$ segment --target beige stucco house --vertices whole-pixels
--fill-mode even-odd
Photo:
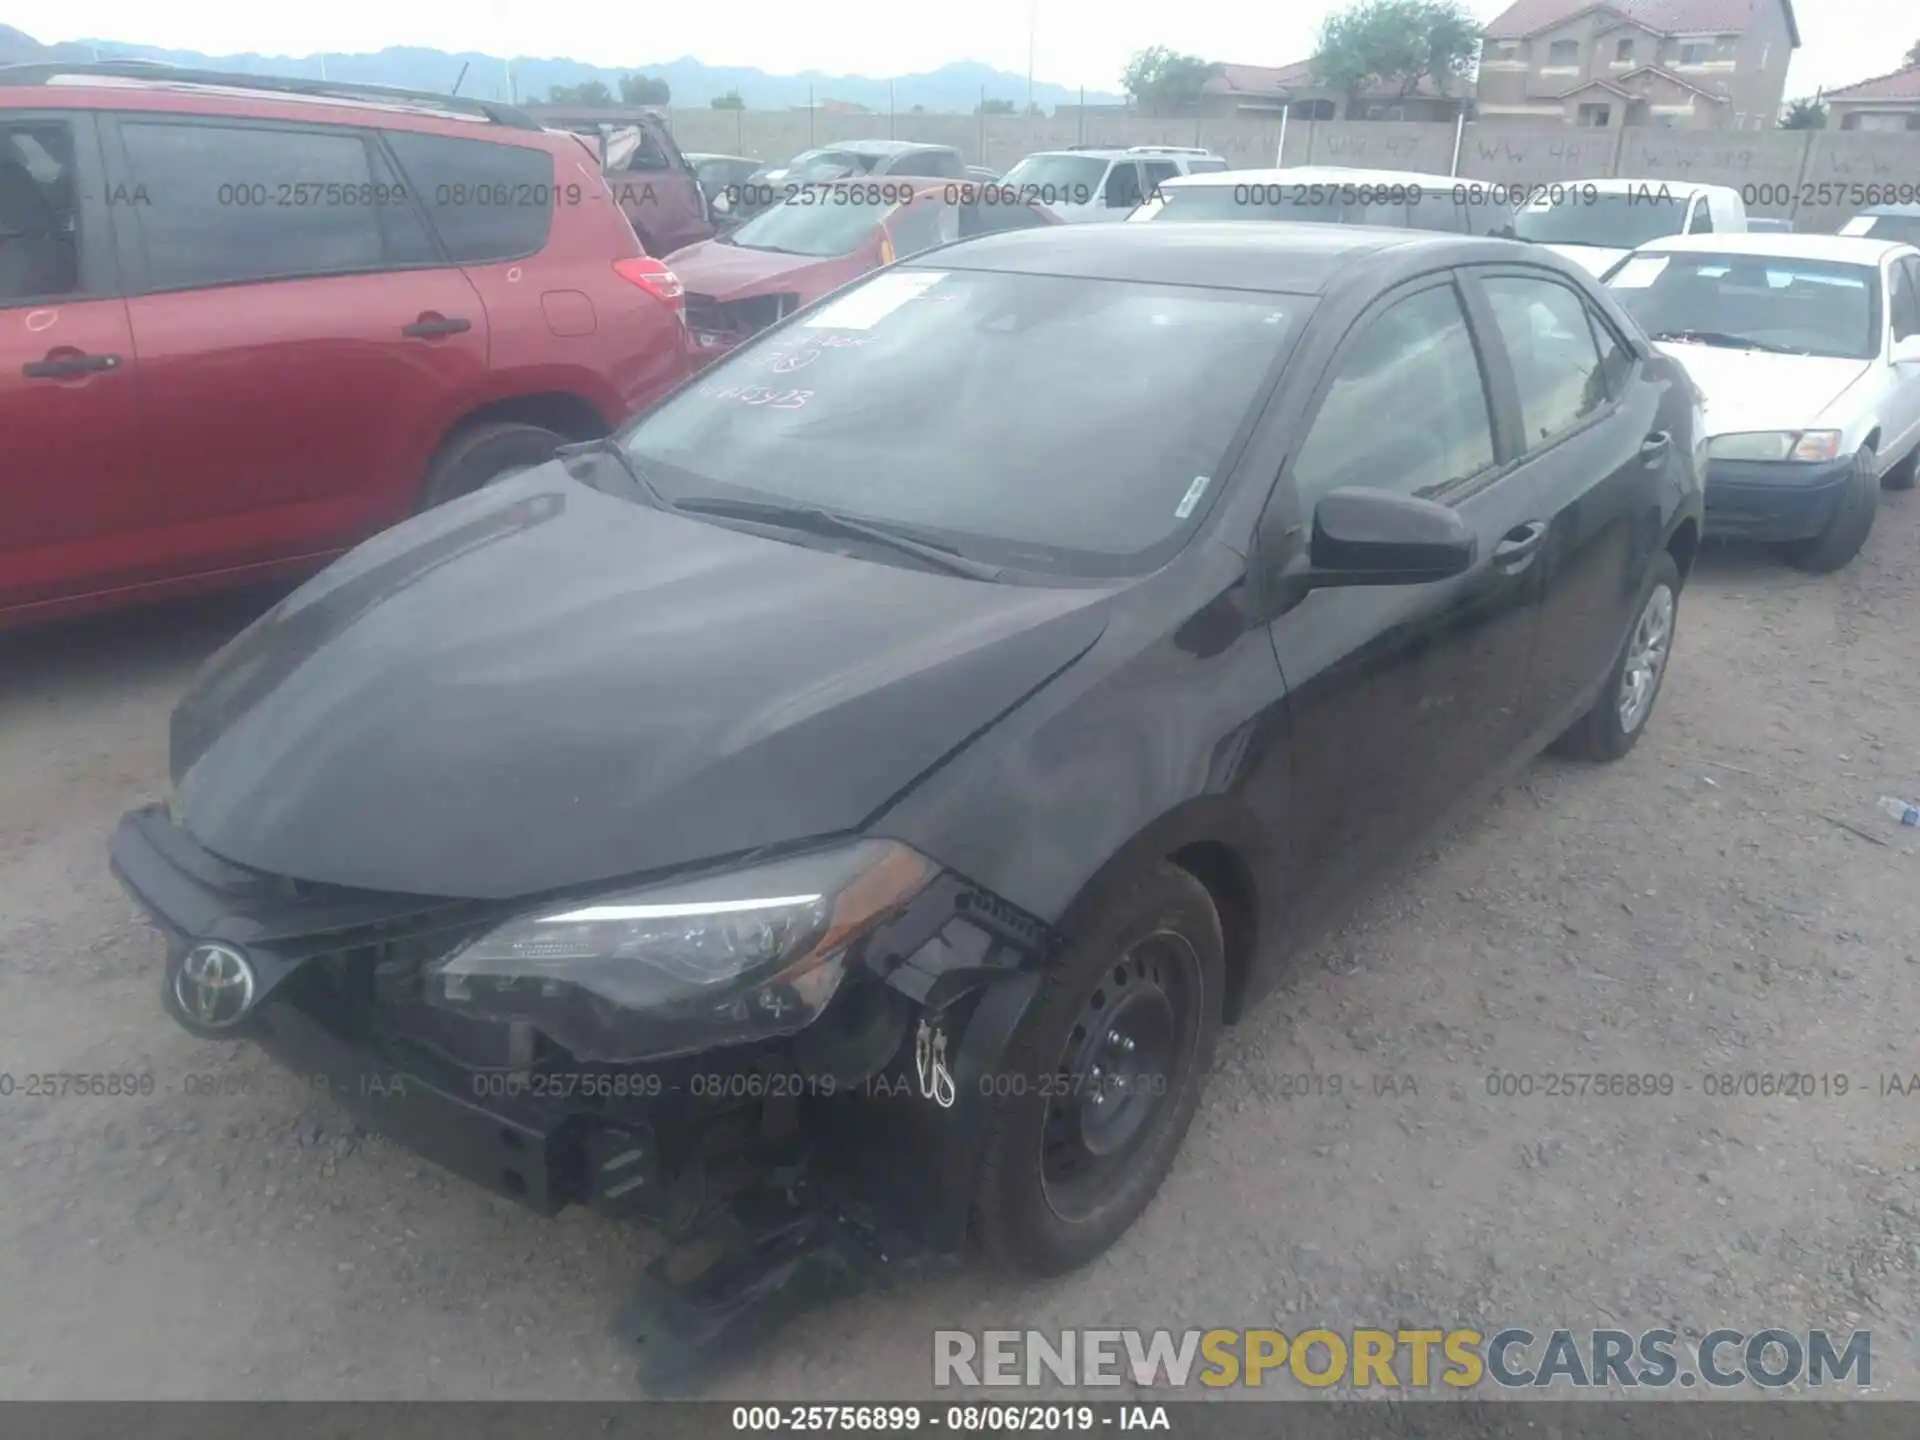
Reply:
[[[1920,64],[1824,93],[1822,97],[1829,106],[1828,126],[1838,129],[1889,132],[1920,132]]]
[[[1477,115],[1482,120],[1560,121],[1575,126],[1610,128],[1632,125],[1717,129],[1772,129],[1778,120],[1791,55],[1801,42],[1791,0],[1518,0],[1485,28],[1476,89]]]

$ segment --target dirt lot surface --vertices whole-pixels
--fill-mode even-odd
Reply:
[[[1920,795],[1920,499],[1889,494],[1867,554],[1841,575],[1808,578],[1754,551],[1707,552],[1682,603],[1677,657],[1648,737],[1622,765],[1600,769],[1544,760],[1377,893],[1349,927],[1304,956],[1285,989],[1229,1037],[1200,1118],[1160,1199],[1117,1249],[1084,1273],[1036,1288],[965,1275],[847,1304],[790,1332],[721,1387],[732,1397],[905,1397],[930,1394],[934,1327],[1433,1325],[1716,1328],[1872,1327],[1876,1392],[1920,1397],[1920,1097],[1881,1094],[1884,1075],[1920,1072],[1920,846],[1873,809],[1878,794]],[[158,945],[107,873],[102,849],[122,809],[161,793],[167,712],[198,660],[259,609],[251,597],[0,640],[0,1070],[17,1078],[0,1116],[0,1392],[17,1397],[622,1398],[635,1395],[631,1353],[607,1324],[648,1249],[638,1234],[578,1212],[541,1221],[354,1129],[327,1101],[290,1092],[254,1050],[193,1041],[157,1010]],[[1489,1096],[1489,1075],[1560,1072],[1672,1075],[1669,1096]],[[26,1099],[20,1077],[41,1072],[151,1072],[152,1096]],[[1848,1077],[1849,1095],[1711,1097],[1706,1076],[1749,1072]],[[245,1092],[215,1099],[185,1093],[188,1075],[237,1077]]]

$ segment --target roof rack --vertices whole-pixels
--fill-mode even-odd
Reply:
[[[1212,152],[1205,147],[1196,147],[1165,145],[1136,145],[1126,147],[1127,153],[1142,154],[1182,154],[1211,156]]]
[[[369,84],[259,75],[182,67],[160,61],[131,59],[76,63],[46,62],[0,65],[0,86],[50,84],[64,77],[92,77],[151,81],[158,84],[248,89],[262,92],[393,104],[482,117],[494,123],[518,129],[539,130],[545,128],[522,110],[507,105],[435,92]]]

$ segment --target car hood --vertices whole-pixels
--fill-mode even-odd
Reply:
[[[1599,247],[1586,245],[1548,243],[1542,247],[1569,260],[1595,276],[1599,276],[1630,252],[1624,248]]]
[[[986,583],[809,548],[658,511],[582,485],[555,462],[410,520],[352,551],[250,627],[209,661],[172,717],[171,762],[179,820],[203,846],[233,862],[295,879],[426,895],[500,900],[858,829],[942,760],[1083,654],[1104,629],[1109,590]]]
[[[813,272],[830,268],[839,257],[798,256],[754,249],[707,240],[675,252],[667,262],[688,292],[726,301],[777,288],[776,282],[784,282],[785,289],[803,285]]]
[[[1868,370],[1869,361],[1777,354],[1689,343],[1657,342],[1657,349],[1680,363],[1704,394],[1708,436],[1715,436],[1752,431],[1778,431],[1814,425],[1830,405]]]

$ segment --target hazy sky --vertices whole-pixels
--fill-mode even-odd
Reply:
[[[1187,0],[1172,6],[1152,0],[981,0],[931,7],[864,0],[723,0],[723,4],[603,5],[576,2],[555,7],[483,0],[331,0],[325,4],[248,5],[140,0],[90,0],[13,20],[42,42],[96,38],[221,54],[251,51],[292,56],[376,50],[393,44],[579,60],[615,68],[690,56],[709,64],[751,65],[775,74],[815,70],[880,77],[929,70],[949,61],[971,59],[1025,74],[1032,15],[1037,79],[1114,90],[1127,56],[1156,42],[1213,60],[1276,65],[1308,57],[1324,7],[1229,0]],[[1920,7],[1908,0],[1799,0],[1798,15],[1803,41],[1789,78],[1789,97],[1896,69],[1905,50],[1920,37]],[[1468,0],[1484,19],[1499,13],[1509,0]]]

